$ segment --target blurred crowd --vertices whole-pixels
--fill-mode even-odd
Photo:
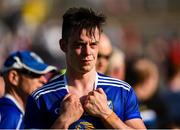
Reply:
[[[132,86],[133,86],[140,104],[140,108],[143,120],[148,128],[180,128],[180,112],[177,112],[180,108],[180,43],[179,26],[175,27],[180,24],[174,20],[175,23],[172,27],[168,24],[157,24],[163,28],[163,29],[158,30],[157,25],[152,30],[153,24],[144,24],[145,20],[140,23],[139,24],[137,19],[129,18],[132,23],[121,20],[125,18],[127,21],[127,17],[133,9],[139,7],[137,11],[153,10],[157,11],[158,6],[162,8],[159,12],[166,11],[166,6],[169,2],[169,0],[158,0],[163,3],[147,0],[139,0],[139,2],[132,0],[115,0],[93,1],[87,0],[83,2],[76,2],[74,3],[67,0],[60,1],[56,0],[0,0],[0,68],[2,70],[4,62],[10,54],[15,51],[19,51],[28,50],[36,53],[48,64],[56,66],[59,70],[65,68],[64,55],[60,49],[58,43],[61,36],[60,16],[65,8],[74,4],[77,6],[87,6],[88,4],[96,9],[101,8],[107,14],[109,23],[104,27],[104,33],[100,42],[100,50],[98,56],[97,68],[98,72],[103,73],[116,78],[127,81]],[[0,86],[3,90],[4,83],[0,77]],[[134,3],[133,7],[129,6]],[[153,30],[157,31],[152,34]],[[178,8],[179,1],[176,6]],[[156,7],[152,6],[157,4]],[[117,21],[121,19],[119,23]],[[150,25],[150,27],[144,27]],[[147,28],[144,30],[141,28]],[[146,18],[147,16],[142,17]]]

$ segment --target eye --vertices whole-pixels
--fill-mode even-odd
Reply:
[[[82,48],[84,44],[81,42],[74,42],[74,46],[73,44],[74,48]]]
[[[98,42],[93,42],[89,45],[93,48],[95,48],[97,46]]]

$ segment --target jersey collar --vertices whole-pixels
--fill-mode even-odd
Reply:
[[[97,88],[98,77],[98,73],[96,72],[95,82],[94,87],[93,91],[94,90],[98,89]],[[65,73],[64,75],[64,79],[66,90],[69,92],[67,81],[67,78]]]
[[[21,112],[24,116],[24,112],[25,113],[23,109],[19,104],[15,98],[11,95],[9,94],[5,94],[5,96],[4,97],[11,100]]]

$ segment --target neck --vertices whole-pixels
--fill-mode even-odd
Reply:
[[[67,76],[67,82],[70,94],[71,93],[73,93],[79,96],[80,97],[81,97],[88,94],[89,92],[93,90],[95,86],[96,76],[96,71],[94,70],[91,71],[85,74],[77,74],[77,76],[74,72],[73,74],[68,72],[68,70],[66,74]]]
[[[26,97],[21,98],[23,97],[19,95],[21,94],[17,94],[19,93],[15,91],[17,90],[12,89],[8,89],[6,92],[6,94],[9,94],[15,98],[15,99],[18,103],[21,108],[21,109],[25,110],[26,98]]]
[[[90,85],[94,84],[96,76],[96,72],[94,68],[93,70],[89,71],[89,72],[84,74],[80,73],[73,72],[67,71],[66,75],[67,77],[67,81],[68,85],[73,86],[79,85],[83,85],[84,87]]]

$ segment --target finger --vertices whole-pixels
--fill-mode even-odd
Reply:
[[[68,95],[67,93],[63,99],[64,102],[71,94],[69,92]]]
[[[92,101],[91,100],[89,95],[88,97],[83,103],[83,105],[91,104]]]
[[[89,108],[90,105],[91,107],[91,104],[89,100],[86,100],[83,105],[82,107],[85,109]]]
[[[96,91],[104,95],[106,95],[102,88],[98,88],[97,90],[96,88]]]
[[[77,95],[73,94],[72,95],[71,93],[70,98],[75,99],[79,99]]]
[[[88,97],[90,95],[94,95],[94,91],[90,91],[88,94]]]
[[[77,107],[80,107],[81,106],[81,102],[77,100],[75,100],[74,103]]]
[[[97,96],[100,92],[96,90],[90,92],[89,91],[88,96]]]

